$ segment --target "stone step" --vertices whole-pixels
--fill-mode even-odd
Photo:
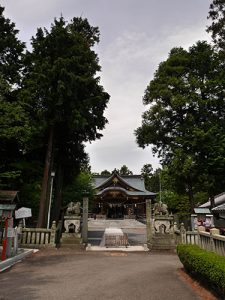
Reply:
[[[62,243],[60,244],[82,244],[82,239],[80,238],[62,238],[60,242]]]
[[[83,244],[62,244],[61,243],[60,248],[67,248],[77,250],[84,250],[86,246]]]

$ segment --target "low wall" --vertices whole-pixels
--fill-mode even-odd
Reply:
[[[177,243],[190,244],[195,244],[205,250],[214,252],[220,255],[225,256],[225,236],[220,235],[219,233],[219,229],[214,228],[210,229],[210,233],[205,231],[205,227],[201,226],[198,227],[198,231],[186,231],[183,225],[182,223],[179,230],[177,228],[173,231],[176,235],[176,241]]]
[[[56,245],[57,230],[55,221],[53,221],[51,229],[39,228],[21,228],[20,230],[19,243],[19,247],[24,248],[34,248],[51,247],[55,247]]]

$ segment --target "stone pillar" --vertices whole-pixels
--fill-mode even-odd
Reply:
[[[83,216],[82,233],[82,238],[84,243],[87,244],[88,242],[88,197],[84,197],[83,200]]]
[[[204,245],[203,245],[200,233],[202,231],[206,232],[205,231],[205,227],[203,226],[198,226],[197,233],[198,231],[198,245],[200,248],[204,248]]]
[[[17,255],[16,254],[18,250],[18,234],[17,227],[15,227],[14,231],[15,229],[14,243],[13,251],[13,255]]]
[[[52,224],[51,230],[50,241],[49,246],[51,247],[55,247],[56,245],[56,221],[53,221]]]
[[[22,242],[22,238],[23,232],[22,234],[23,225],[23,221],[21,220],[20,219],[17,230],[18,238],[18,246],[19,248]]]
[[[218,234],[219,234],[219,229],[213,228],[211,229],[210,230],[210,250],[214,252],[215,252],[216,248],[215,250],[215,245],[213,237],[213,235]]]
[[[6,257],[8,258],[12,256],[12,243],[14,236],[13,231],[14,233],[13,223],[13,219],[12,217],[8,219],[8,229],[6,233],[5,233],[7,236],[7,240],[6,253]]]
[[[146,222],[147,238],[147,243],[149,248],[151,248],[152,238],[152,224],[151,207],[151,200],[147,199],[146,202]]]
[[[181,223],[180,227],[181,241],[182,244],[186,244],[186,230],[184,226],[184,223]]]

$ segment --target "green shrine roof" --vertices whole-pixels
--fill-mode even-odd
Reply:
[[[129,196],[155,196],[156,194],[145,189],[145,185],[143,177],[140,175],[128,175],[122,176],[117,173],[118,172],[114,172],[110,175],[95,175],[93,178],[93,184],[94,188],[98,190],[97,195],[99,196],[109,191],[120,191],[124,193]]]

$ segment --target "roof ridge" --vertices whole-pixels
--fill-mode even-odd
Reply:
[[[217,198],[220,196],[225,195],[225,192],[223,192],[219,194],[214,197]]]

